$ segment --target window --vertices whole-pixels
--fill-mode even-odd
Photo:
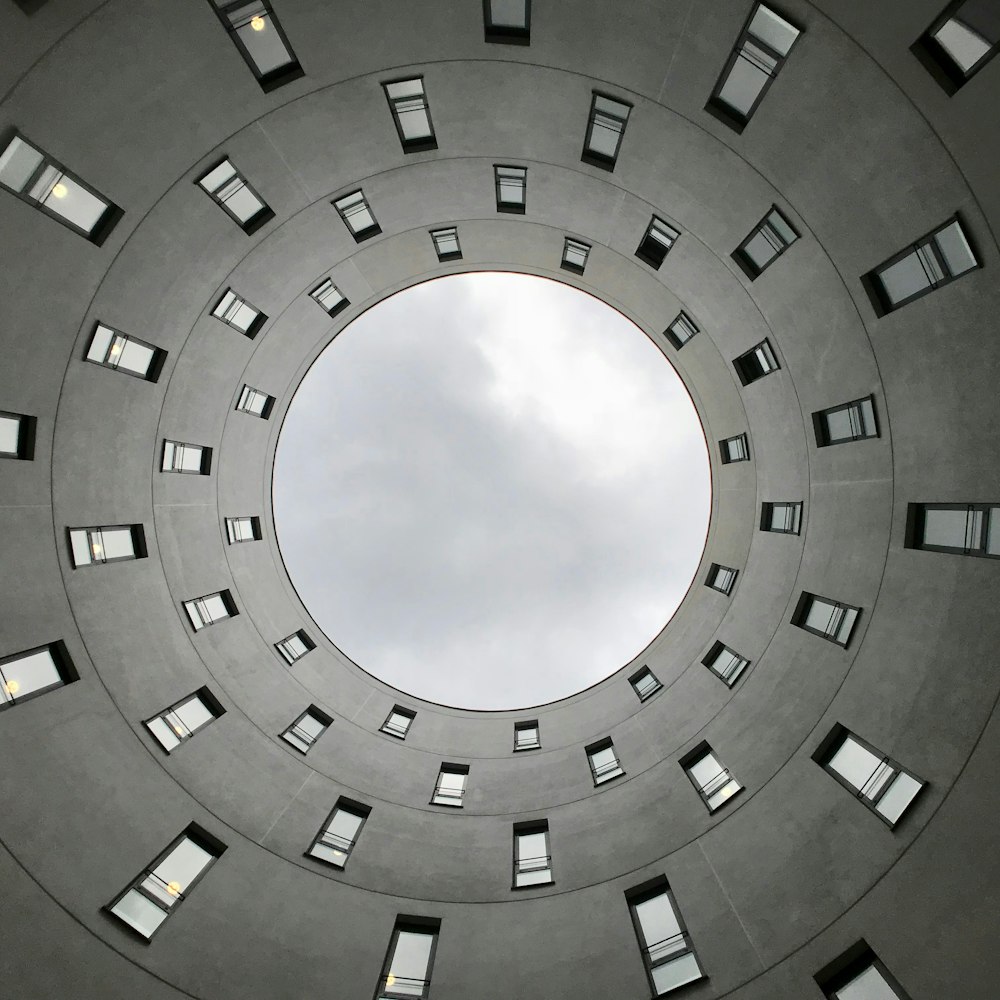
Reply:
[[[430,231],[430,233],[439,261],[445,261],[457,259],[461,259],[462,255],[456,226]]]
[[[195,631],[214,624],[224,619],[238,615],[238,611],[231,595],[227,589],[226,590],[184,602],[183,606]]]
[[[721,456],[723,464],[727,464],[749,460],[748,436],[744,433],[720,441]]]
[[[106,367],[156,383],[166,357],[166,352],[142,341],[124,334],[101,323],[97,323],[85,356],[85,360]]]
[[[395,924],[375,995],[375,1000],[412,1000],[429,997],[430,980],[440,925],[440,920],[420,917],[399,916]]]
[[[229,517],[225,519],[227,535],[229,544],[235,544],[262,539],[260,518],[256,516],[241,516],[239,517]]]
[[[79,676],[63,642],[57,642],[32,649],[0,659],[0,710],[6,709],[32,698],[78,680]]]
[[[315,648],[315,644],[304,630],[298,631],[276,643],[275,648],[288,664],[292,664]]]
[[[225,713],[225,709],[205,686],[143,723],[164,750],[169,753]]]
[[[536,720],[515,723],[514,730],[514,752],[540,748],[540,728]]]
[[[145,558],[147,553],[143,528],[141,524],[94,527],[69,528],[68,531],[72,561],[75,568],[110,562]]]
[[[654,215],[651,220],[637,249],[636,256],[644,262],[655,269],[659,268],[668,252],[679,237],[680,232],[659,218]]]
[[[841,725],[837,723],[812,757],[891,827],[896,824],[927,783],[904,770],[899,764]]]
[[[395,705],[379,731],[405,741],[409,729],[416,715],[413,711]]]
[[[263,419],[268,419],[273,408],[275,398],[260,390],[245,384],[242,388],[236,405],[235,410],[257,416]]]
[[[909,1000],[908,996],[897,981],[865,941],[861,940],[818,973],[814,978],[827,1000]]]
[[[147,940],[151,939],[163,923],[190,894],[195,886],[226,849],[224,845],[195,824],[191,825],[161,853],[106,909]]]
[[[749,660],[720,642],[716,641],[701,662],[730,687],[734,685],[749,664]]]
[[[344,868],[360,834],[361,829],[370,812],[370,808],[354,801],[341,797],[337,802],[333,811],[307,851],[307,855],[339,868]]]
[[[636,694],[641,702],[645,701],[662,688],[662,685],[647,666],[643,666],[640,670],[630,677],[629,680]]]
[[[240,53],[253,72],[263,91],[267,92],[303,76],[304,72],[291,49],[289,42],[270,4],[264,0],[210,0]]]
[[[350,305],[348,300],[332,281],[328,277],[308,294],[323,307],[330,316],[335,316]]]
[[[779,533],[800,534],[803,502],[763,502],[761,516],[761,530]]]
[[[909,548],[983,557],[1000,558],[1000,505],[986,504],[912,504],[908,505],[905,546]]]
[[[713,563],[711,566],[705,585],[728,596],[732,591],[738,574],[738,570]]]
[[[587,747],[586,752],[595,786],[599,785],[625,774],[620,764],[611,738],[607,738]]]
[[[305,754],[333,722],[333,718],[312,705],[301,715],[280,735],[292,747]]]
[[[610,171],[614,169],[632,105],[593,91],[583,151],[581,158],[584,162]]]
[[[34,453],[34,444],[37,422],[36,417],[4,411],[0,411],[0,458],[7,458],[23,460],[32,460]]]
[[[273,212],[227,158],[218,164],[196,181],[248,235],[254,233],[275,217]]]
[[[719,761],[713,750],[707,742],[703,742],[680,760],[680,764],[696,789],[710,812],[714,812],[742,790],[743,786]]]
[[[765,339],[749,351],[734,359],[733,363],[741,383],[745,386],[780,368],[769,341]]]
[[[993,0],[954,0],[911,47],[912,51],[949,95],[952,95],[1000,51],[1000,14]]]
[[[210,474],[211,466],[212,448],[169,440],[165,440],[161,464],[161,471],[166,472],[205,475]]]
[[[693,337],[698,333],[699,329],[690,317],[683,310],[666,330],[665,335],[675,349],[680,349]]]
[[[847,647],[861,609],[808,593],[803,591],[790,623],[840,645]]]
[[[583,274],[591,247],[583,242],[568,237],[565,238],[561,264],[562,268],[578,274]]]
[[[813,413],[813,419],[818,448],[847,442],[879,437],[879,430],[873,395]]]
[[[87,185],[55,160],[18,133],[12,132],[0,151],[0,185],[34,207],[53,218],[96,245],[102,245],[124,212]]]
[[[801,31],[768,7],[758,3],[741,33],[706,106],[708,112],[738,133],[742,132],[752,117],[774,79],[782,67]]]
[[[494,165],[497,212],[524,214],[526,209],[526,180],[527,168],[511,166]]]
[[[882,316],[927,294],[965,274],[981,266],[959,217],[955,216],[939,227],[862,277],[861,281],[877,315]]]
[[[469,771],[469,767],[465,765],[451,764],[442,764],[435,787],[431,803],[459,808],[462,807]]]
[[[514,825],[513,878],[512,887],[516,889],[552,884],[554,880],[552,874],[548,822],[543,820],[529,823],[519,823]]]
[[[483,0],[485,38],[485,42],[530,45],[530,20],[531,0]]]
[[[333,201],[334,206],[357,243],[381,233],[381,229],[374,216],[362,191],[358,190]]]
[[[660,997],[686,984],[704,978],[702,970],[666,879],[661,876],[625,893],[646,971],[654,997]]]
[[[752,281],[763,273],[799,238],[799,234],[792,228],[792,224],[774,207],[756,225],[751,233],[732,253],[733,260],[738,264],[741,271]]]
[[[391,110],[394,122],[404,153],[432,150],[437,148],[436,138],[430,115],[422,78],[419,77],[382,84]]]
[[[253,339],[267,320],[266,316],[239,296],[230,288],[225,293],[212,311],[212,315],[251,339]]]

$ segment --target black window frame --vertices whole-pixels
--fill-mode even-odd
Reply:
[[[210,312],[210,316],[214,319],[233,329],[238,333],[253,341],[269,318],[259,309],[236,292],[230,285],[226,289],[218,299]],[[245,331],[223,316],[218,315],[216,311],[230,293],[234,296],[235,301],[252,309],[257,315],[250,325]]]
[[[524,720],[514,724],[514,741],[513,752],[522,752],[541,749],[540,732],[540,726],[537,720]],[[534,729],[536,736],[534,743],[525,743],[519,744],[518,739],[518,733],[528,731]]]
[[[324,279],[307,294],[331,317],[335,317],[345,309],[349,307],[350,302],[333,280],[329,276]],[[340,297],[339,301],[331,308],[326,307],[319,296],[327,289],[328,286],[333,289]]]
[[[87,363],[144,381],[153,383],[157,382],[164,366],[168,351],[124,332],[102,321],[96,321],[84,351],[82,360]],[[123,338],[126,343],[134,343],[153,351],[149,366],[144,375],[110,362],[107,358],[102,362],[88,356],[98,334],[102,328],[113,334],[110,347],[113,346],[115,337]]]
[[[709,571],[705,581],[705,586],[727,596],[731,596],[736,584],[739,573],[738,569],[714,562],[710,564]],[[732,574],[728,587],[721,587],[716,585],[715,579],[720,571],[725,571]]]
[[[0,410],[0,417],[18,421],[17,450],[13,452],[0,451],[0,459],[5,459],[29,461],[33,460],[37,428],[37,417],[10,411]]]
[[[869,968],[874,967],[899,1000],[911,1000],[909,995],[869,945],[866,940],[862,938],[818,972],[813,977],[826,1000],[836,1000],[838,991],[849,985]]]
[[[213,447],[188,442],[184,442],[173,439],[164,438],[160,456],[159,471],[163,474],[197,475],[206,476],[211,475]],[[189,448],[197,448],[201,450],[200,466],[198,470],[191,470],[180,468],[171,468],[167,469],[163,468],[166,457],[167,444]]]
[[[552,864],[552,858],[551,835],[548,821],[543,819],[513,823],[512,868],[511,891],[520,891],[550,887],[555,884],[554,872]],[[546,882],[540,882],[524,885],[517,885],[517,879],[520,874],[518,852],[518,836],[523,835],[534,835],[544,833],[546,854],[540,858],[546,861],[550,879]],[[527,860],[540,860],[536,858]]]
[[[334,722],[333,717],[324,712],[315,705],[311,703],[308,708],[303,712],[278,735],[284,743],[302,755],[306,755],[315,743],[321,738]],[[300,740],[304,743],[308,743],[306,749],[301,748],[291,741],[288,737],[294,730],[299,729],[299,724],[307,717],[311,717],[321,724],[322,729],[314,738],[303,730],[304,735],[296,735],[295,738]]]
[[[198,189],[220,207],[231,220],[247,235],[252,235],[275,218],[275,214],[266,201],[236,166],[227,154],[212,163],[211,167],[199,173],[194,182]],[[239,178],[243,186],[247,188],[262,205],[261,209],[244,221],[228,207],[225,201],[217,195],[218,187],[211,192],[200,183],[224,163],[228,163],[234,172],[233,177]]]
[[[762,275],[768,269],[793,245],[803,236],[776,204],[771,207],[732,253],[731,257],[746,277],[752,282]],[[775,248],[775,253],[761,266],[755,263],[746,252],[746,248],[755,237],[764,231],[765,227],[769,227],[781,240],[784,245]],[[793,234],[793,238],[786,241],[783,235],[776,230],[769,220],[773,213],[777,215]],[[768,239],[769,244],[774,248],[774,240]]]
[[[566,236],[564,239],[564,245],[560,267],[563,269],[579,275],[583,275],[589,258],[589,254],[592,248],[591,244],[586,243],[581,240]],[[567,254],[571,248],[583,251],[584,261],[583,265],[579,265],[574,262],[567,259]]]
[[[747,433],[743,433],[719,440],[721,460],[722,464],[736,464],[750,461],[750,456],[749,441]],[[744,452],[744,457],[740,458],[731,458],[728,447],[729,442],[740,442]]]
[[[493,165],[497,212],[512,214],[525,214],[527,201],[527,167],[510,164],[498,163]],[[523,198],[522,202],[518,203],[502,200],[502,194],[500,170],[520,171],[521,187]]]
[[[259,0],[269,20],[292,58],[291,62],[266,73],[261,73],[237,32],[239,25],[234,25],[226,16],[227,12],[247,6],[248,0],[234,0],[230,4],[220,1],[219,5],[209,0],[209,4],[218,16],[224,28],[238,51],[250,69],[264,93],[268,93],[278,88],[303,77],[305,73],[276,14],[268,0]]]
[[[442,227],[428,231],[439,262],[445,262],[455,260],[462,259],[463,255],[459,238],[457,225],[456,226]],[[454,251],[442,252],[438,239],[443,234],[450,234],[454,236],[455,243],[458,249]]]
[[[861,607],[846,604],[825,596],[802,590],[789,623],[819,637],[831,642],[843,648],[848,648],[857,631],[863,612]],[[819,630],[805,623],[812,603],[817,600],[834,607],[834,614],[838,611],[855,611],[856,615],[846,639],[842,642],[836,638],[834,633]]]
[[[169,756],[182,746],[195,735],[219,719],[227,710],[206,686],[202,686],[147,719],[142,720],[142,724],[153,742],[161,751]],[[183,733],[166,720],[166,716],[192,699],[197,697],[213,717],[192,730],[185,729]],[[171,749],[165,748],[150,728],[150,723],[160,720],[171,729],[178,740],[178,745]]]
[[[429,804],[451,809],[464,808],[464,799],[468,789],[468,779],[470,772],[470,766],[465,764],[458,764],[450,762],[441,762],[431,799]],[[444,795],[442,791],[443,786],[441,782],[442,776],[447,773],[452,774],[464,774],[466,779],[459,795]],[[435,799],[440,795],[446,798],[456,798],[460,800],[456,803],[450,802],[436,802]]]
[[[436,136],[436,131],[430,109],[423,74],[412,76],[394,78],[380,82],[391,112],[394,125],[404,154],[436,150],[438,146]],[[394,98],[389,95],[388,88],[396,84],[411,83],[419,80],[421,91],[420,95],[430,131],[430,136],[411,139],[405,137],[400,119],[397,103],[408,98]]]
[[[990,49],[967,71],[961,68],[933,35],[949,20],[961,20],[955,16],[965,4],[967,0],[952,0],[910,47],[911,51],[933,78],[949,96],[953,96],[996,56],[1000,49],[1000,41],[992,43]]]
[[[251,417],[267,420],[270,416],[276,402],[276,398],[260,389],[246,383],[242,385],[234,407],[235,412],[243,413]],[[243,399],[244,392],[248,390],[257,393],[266,397],[265,402],[259,414],[252,410],[240,405]]]
[[[657,693],[663,689],[663,685],[652,671],[647,665],[644,665],[629,677],[629,682],[640,702],[643,703],[654,697]],[[647,676],[651,678],[656,685],[645,693],[643,693],[639,690],[638,683]]]
[[[610,782],[626,776],[626,772],[622,765],[612,738],[609,736],[588,745],[584,747],[595,788],[600,787]],[[614,763],[605,766],[609,773],[613,766],[618,768],[618,773],[610,774],[606,777],[599,775],[593,759],[594,755],[606,749],[611,749],[614,757]]]
[[[795,535],[800,535],[804,510],[804,501],[764,501],[761,507],[761,513],[760,530],[775,533]],[[797,509],[797,514],[793,514],[793,520],[797,520],[798,528],[773,528],[773,515],[775,507]]]
[[[211,592],[181,602],[185,615],[185,619],[196,634],[208,628],[219,624],[223,621],[230,620],[240,614],[230,590],[226,588],[216,592]],[[193,604],[216,596],[220,597],[229,613],[224,617],[205,622],[200,627],[195,627],[191,620],[187,608],[188,603]]]
[[[682,231],[673,226],[664,219],[653,213],[635,253],[638,258],[655,270],[659,270],[666,257],[676,244],[682,235]],[[657,223],[674,234],[668,246],[651,235]]]
[[[334,870],[344,870],[361,836],[364,826],[372,811],[370,806],[341,795],[313,838],[303,856],[308,859]],[[348,845],[344,838],[338,838],[337,846],[330,845],[331,849],[341,851],[345,857],[342,865],[314,855],[312,851],[323,839],[328,832],[329,825],[338,811],[348,813],[361,820],[353,838]]]
[[[745,786],[724,764],[715,750],[708,742],[703,740],[679,759],[678,763],[703,802],[710,815],[714,815],[727,806],[745,790]],[[720,768],[719,776],[726,779],[718,788],[710,792],[705,791],[712,787],[712,782],[702,787],[690,770],[707,756],[711,756]],[[725,788],[729,781],[735,782],[740,786],[722,802],[713,807],[710,803],[710,797]]]
[[[428,1000],[441,925],[441,919],[400,914],[395,920],[374,995],[375,1000],[386,998],[390,1000]],[[421,993],[394,991],[388,986],[387,982],[400,931],[412,933],[428,934],[432,937],[427,966],[426,979],[421,981]]]
[[[742,654],[716,639],[700,662],[706,667],[728,687],[732,688],[749,669],[752,662]],[[719,658],[724,653],[728,653],[737,658],[739,664],[727,675],[717,668],[716,664]]]
[[[742,386],[746,387],[775,372],[780,371],[782,367],[769,338],[765,337],[763,340],[734,359],[732,363]],[[758,360],[757,353],[762,349],[773,366],[765,370]]]
[[[680,350],[696,336],[700,332],[700,328],[695,323],[689,314],[685,310],[681,310],[664,332],[664,336],[675,350]],[[682,340],[675,333],[675,327],[680,326],[691,329],[689,336]]]
[[[287,666],[292,666],[316,648],[316,644],[306,632],[304,629],[299,629],[277,641],[274,645],[275,650]],[[293,657],[282,648],[285,644],[296,638],[305,646],[305,651]]]
[[[875,439],[881,437],[881,427],[874,393],[837,405],[813,412],[812,417],[817,446],[821,448],[864,440]],[[828,417],[832,414],[847,410],[855,409],[861,412],[863,421],[863,412],[860,405],[866,402],[871,402],[872,416],[875,425],[873,433],[853,433],[849,436],[835,438],[830,435]]]
[[[588,116],[581,161],[612,173],[620,153],[629,118],[634,106],[631,102],[605,92],[594,90]],[[615,151],[611,156],[593,150],[590,145],[598,113],[620,123]],[[598,112],[596,105],[599,98],[628,108],[624,117],[605,111]]]
[[[105,565],[109,563],[126,562],[134,561],[148,557],[148,552],[143,525],[139,523],[123,523],[125,524],[105,525],[67,526],[65,535],[70,557],[74,570],[91,568],[97,565]],[[133,554],[128,556],[120,556],[98,559],[92,558],[90,562],[77,564],[73,551],[71,531],[86,531],[88,538],[88,546],[93,557],[93,544],[90,538],[90,532],[128,529],[132,537]]]
[[[904,547],[910,549],[990,559],[1000,559],[1000,553],[993,554],[986,551],[992,509],[1000,508],[1000,500],[996,503],[909,503],[907,507]],[[978,546],[945,546],[921,543],[927,510],[964,510],[967,514],[966,538],[970,536],[969,525],[969,515],[979,511],[983,515]]]
[[[6,711],[34,698],[64,687],[81,679],[64,641],[60,639],[15,653],[0,657],[0,679],[5,689],[5,695],[0,700],[0,711]],[[9,682],[4,677],[3,666],[21,660],[44,651],[48,652],[60,680],[33,690],[23,695],[10,691],[8,687]]]
[[[254,515],[239,515],[234,517],[226,516],[225,519],[226,537],[228,545],[237,545],[249,542],[262,540],[262,525],[260,516]],[[251,538],[234,538],[232,528],[235,522],[250,521]]]
[[[492,22],[491,0],[483,0],[484,42],[491,43],[522,45],[526,46],[530,44],[531,0],[525,0],[525,27],[506,25],[499,25]]]
[[[379,729],[380,732],[392,737],[404,742],[408,735],[413,722],[417,716],[416,711],[399,705],[394,705],[392,709]],[[394,715],[403,716],[409,720],[404,731],[400,732],[390,726]]]
[[[331,204],[337,212],[351,237],[359,244],[382,233],[380,225],[362,188],[358,187],[331,200]],[[372,224],[364,229],[355,232],[350,224],[346,212],[337,204],[356,195],[361,195],[362,202],[372,220]]]

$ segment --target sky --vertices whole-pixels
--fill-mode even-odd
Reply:
[[[348,325],[321,354],[297,390],[282,427],[275,462],[273,505],[281,556],[300,597],[329,640],[364,669],[405,692],[454,707],[509,710],[552,701],[590,686],[627,664],[660,632],[683,598],[702,555],[710,509],[710,475],[705,439],[693,405],[676,372],[641,330],[605,303],[564,284],[532,276],[487,272],[436,279],[391,296]]]

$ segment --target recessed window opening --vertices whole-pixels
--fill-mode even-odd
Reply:
[[[735,359],[733,363],[741,383],[745,386],[780,368],[769,341],[765,339],[749,351]]]
[[[610,171],[614,169],[620,149],[626,126],[632,106],[594,91],[589,115],[583,151],[581,159],[587,163]]]
[[[281,738],[294,748],[303,754],[307,753],[320,737],[333,722],[333,718],[312,704],[305,712],[301,715],[281,734]]]
[[[299,630],[275,644],[275,649],[290,666],[310,651],[315,648],[315,644],[304,630]]]
[[[651,219],[636,252],[636,256],[654,269],[659,269],[667,254],[679,237],[681,232],[654,215]]]
[[[119,561],[124,561],[145,558],[147,554],[144,531],[141,524],[101,526],[68,529],[71,557],[75,568]]]
[[[422,78],[418,77],[383,84],[394,122],[404,153],[433,150],[438,147],[427,101]]]
[[[730,687],[734,685],[749,664],[749,660],[717,640],[701,662],[706,666]]]
[[[314,300],[327,311],[330,316],[334,316],[350,305],[348,300],[330,278],[327,278],[309,293]]]
[[[738,574],[738,570],[718,564],[712,563],[706,582],[707,586],[720,592],[728,596],[732,591]]]
[[[720,451],[723,464],[727,464],[749,460],[748,436],[744,433],[730,438],[723,439],[720,443]]]
[[[561,268],[583,275],[591,247],[583,242],[567,237],[564,241],[564,246],[561,264]]]
[[[32,460],[34,455],[34,445],[37,422],[35,417],[6,411],[0,411],[0,458],[6,458],[22,460]]]
[[[263,91],[268,92],[303,76],[304,72],[291,48],[289,41],[270,3],[262,0],[210,0],[238,50],[254,74]]]
[[[719,760],[717,755],[708,743],[702,743],[679,761],[681,765],[710,812],[714,812],[723,806],[744,787]]]
[[[266,316],[229,288],[224,294],[212,311],[213,316],[249,338],[253,339],[267,320]]]
[[[587,747],[585,751],[587,756],[595,786],[603,784],[625,774],[624,770],[621,765],[611,738],[606,738]]]
[[[873,395],[856,400],[813,413],[813,419],[818,448],[866,439],[879,437],[879,427]]]
[[[442,764],[430,803],[457,808],[462,808],[470,769],[467,765],[453,764]]]
[[[666,330],[665,335],[675,349],[680,349],[698,333],[699,329],[692,319],[683,310]]]
[[[456,226],[430,231],[431,238],[439,260],[442,262],[450,260],[461,259],[462,253],[458,237],[458,231]]]
[[[84,360],[156,383],[166,357],[166,352],[140,340],[98,323],[92,336]]]
[[[386,719],[381,728],[382,732],[401,740],[405,740],[411,726],[416,716],[416,712],[396,705]]]
[[[910,503],[908,507],[905,547],[962,555],[993,558],[1000,558],[1000,504],[968,503]]]
[[[38,647],[0,659],[0,710],[10,708],[32,698],[78,680],[79,676],[64,643],[58,641],[47,645]]]
[[[953,95],[991,60],[1000,50],[1000,18],[993,0],[953,0],[912,46],[911,50],[948,94]]]
[[[629,680],[634,690],[640,701],[645,701],[661,689],[662,685],[647,666],[643,666],[638,672],[632,675]]]
[[[513,888],[518,889],[552,884],[553,880],[548,821],[542,820],[515,824],[514,831]]]
[[[530,45],[530,22],[531,0],[483,0],[485,41],[489,43],[497,43]]]
[[[164,445],[161,462],[161,471],[167,473],[175,473],[201,475],[210,475],[211,469],[212,448],[203,446],[166,439]]]
[[[761,520],[761,530],[777,533],[800,534],[803,505],[801,501],[767,502],[762,503]]]
[[[748,278],[753,281],[761,274],[799,238],[799,234],[775,205],[733,253],[732,258]]]
[[[344,868],[356,844],[365,821],[370,813],[370,808],[360,803],[341,797],[338,801],[333,811],[307,851],[307,855],[339,868]]]
[[[274,217],[274,213],[229,160],[225,159],[199,178],[197,183],[248,235],[253,234]]]
[[[516,723],[514,729],[514,751],[540,749],[540,729],[537,720]]]
[[[170,753],[225,713],[225,709],[205,686],[165,709],[152,718],[143,723],[165,752]]]
[[[268,420],[276,398],[260,390],[245,384],[241,390],[235,409],[239,412],[247,413]]]
[[[184,602],[183,606],[190,620],[192,627],[197,631],[238,614],[234,600],[227,589],[216,593]]]
[[[229,517],[225,518],[227,535],[229,544],[236,544],[258,540],[262,538],[261,522],[259,516],[242,516],[238,517]]]
[[[426,1000],[430,995],[430,982],[441,921],[433,918],[405,916],[401,915],[396,920],[376,991],[375,1000]]]
[[[844,647],[848,646],[861,609],[803,591],[791,621],[797,626]]]
[[[355,241],[359,243],[381,233],[381,229],[373,214],[363,191],[358,190],[334,200],[333,204]]]
[[[863,939],[862,939],[813,977],[827,1000],[910,1000],[909,996],[889,970]]]
[[[524,214],[526,209],[526,180],[527,168],[512,166],[494,165],[496,196],[496,207],[498,212]]]

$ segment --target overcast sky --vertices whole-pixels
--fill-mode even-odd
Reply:
[[[710,491],[706,446],[691,400],[663,355],[636,327],[606,304],[557,282],[521,275],[484,273],[441,278],[402,292],[366,312],[335,339],[313,366],[297,392],[282,429],[275,466],[274,508],[281,553],[300,596],[329,639],[362,667],[401,689],[432,700],[468,708],[517,708],[560,698],[597,682],[636,656],[663,627],[683,597],[701,556],[709,517]]]

